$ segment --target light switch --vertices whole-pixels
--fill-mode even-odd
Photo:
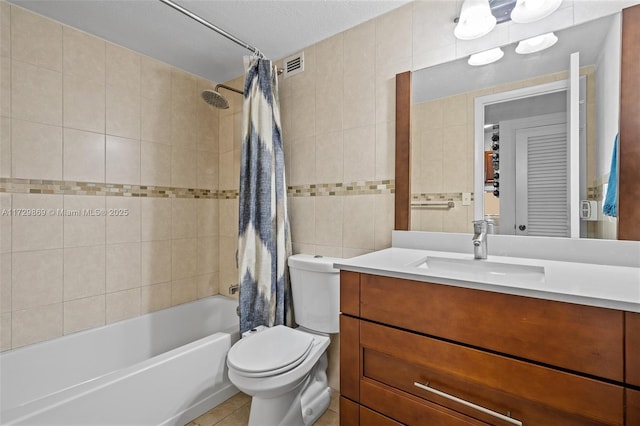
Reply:
[[[462,193],[462,205],[470,205],[471,203],[471,193]]]

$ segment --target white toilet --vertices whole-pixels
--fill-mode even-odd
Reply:
[[[252,396],[249,426],[275,426],[284,425],[297,426],[313,424],[330,405],[330,392],[326,373],[327,365],[326,351],[330,341],[328,333],[337,333],[339,329],[339,270],[333,268],[333,263],[339,259],[301,254],[288,258],[293,297],[294,315],[299,327],[295,329],[279,325],[245,337],[232,346],[227,357],[230,381],[241,391]]]

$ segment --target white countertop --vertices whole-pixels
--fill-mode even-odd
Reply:
[[[489,255],[486,261],[501,263],[544,267],[544,279],[536,281],[524,279],[520,280],[516,275],[505,284],[504,275],[498,281],[485,276],[482,282],[474,281],[473,275],[461,268],[453,268],[449,270],[434,270],[416,267],[428,257],[473,260],[473,255],[465,253],[393,247],[349,259],[340,260],[333,265],[338,269],[455,286],[566,302],[599,307],[616,309],[640,313],[640,267],[616,266],[599,264]]]

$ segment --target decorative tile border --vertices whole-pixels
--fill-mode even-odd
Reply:
[[[0,192],[30,194],[92,195],[107,196],[173,198],[200,198],[207,199],[234,198],[228,194],[235,192],[237,198],[237,191],[221,191],[205,189],[152,186],[87,182],[29,179],[0,178]]]
[[[390,194],[395,193],[395,180],[381,180],[379,181],[361,181],[345,183],[311,184],[292,186],[288,186],[288,196],[293,197],[335,196],[358,195],[383,194]]]
[[[0,192],[24,194],[94,195],[103,196],[143,197],[158,198],[230,199],[238,199],[238,190],[215,190],[196,188],[182,188],[172,187],[85,182],[54,180],[30,179],[0,178]],[[313,184],[289,186],[287,192],[289,197],[337,196],[395,193],[395,180],[381,180],[379,181],[365,181],[345,183]]]
[[[454,193],[411,193],[411,201],[462,201],[462,192],[456,192]],[[473,191],[471,194],[471,199],[473,202],[474,196]]]

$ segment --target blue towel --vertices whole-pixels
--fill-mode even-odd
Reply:
[[[608,216],[617,217],[617,195],[618,173],[618,157],[617,153],[618,149],[618,134],[616,136],[613,149],[608,187],[603,208],[603,213]]]

